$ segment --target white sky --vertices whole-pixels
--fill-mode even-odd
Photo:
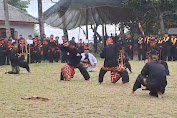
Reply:
[[[59,36],[61,40],[62,35],[63,37],[63,32],[62,30],[57,28],[53,28],[47,25],[45,25],[45,33],[47,36],[48,38],[52,33],[55,36]],[[30,4],[27,10],[29,14],[35,17],[38,17],[38,7],[37,0],[30,0]],[[72,39],[70,38],[75,37],[76,41],[81,38],[81,39],[85,40],[85,35],[84,35],[82,30],[80,30],[80,35],[79,32],[79,28],[76,28],[76,29],[68,31],[69,39]],[[43,2],[43,11],[45,11],[53,5],[55,4],[50,1],[52,0],[42,0]],[[107,31],[109,36],[112,32],[114,35],[115,31],[115,26],[107,26]],[[93,33],[91,29],[89,31],[89,40],[93,40]],[[102,30],[101,25],[98,29],[98,34],[99,32],[101,36],[102,34]],[[56,1],[56,2],[60,0],[54,0],[52,1]],[[115,32],[118,33],[119,33],[119,31]],[[85,29],[84,25],[83,28],[84,29]],[[38,31],[38,28],[37,29]]]

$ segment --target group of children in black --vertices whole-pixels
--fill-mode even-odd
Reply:
[[[149,37],[147,42],[147,37],[140,37],[137,42],[139,47],[139,58],[143,54],[147,54],[142,56],[144,60],[148,60],[142,70],[140,75],[137,78],[132,90],[132,94],[139,88],[141,88],[141,85],[146,86],[145,90],[149,90],[150,92],[149,94],[157,97],[162,98],[165,91],[165,88],[167,84],[166,75],[169,75],[168,65],[165,61],[167,58],[169,61],[168,53],[166,54],[166,50],[171,43],[169,42],[173,41],[172,46],[176,48],[176,39],[173,35],[173,37],[169,39],[167,33],[163,39],[157,39],[153,36]],[[31,59],[32,62],[39,62],[43,59],[49,60],[49,62],[57,61],[61,53],[62,57],[61,61],[64,63],[66,62],[69,67],[73,68],[78,68],[86,81],[90,82],[91,80],[90,75],[84,67],[80,62],[81,58],[81,54],[84,49],[84,45],[80,43],[76,44],[74,40],[68,41],[66,37],[62,37],[63,41],[63,44],[55,43],[59,40],[54,40],[52,35],[48,41],[44,36],[42,45],[39,41],[35,40],[30,50],[33,56],[40,58],[40,59]],[[120,37],[116,42],[115,37],[111,37],[107,39],[106,43],[106,47],[105,47],[100,55],[101,58],[104,58],[104,64],[99,73],[98,82],[101,84],[107,71],[115,74],[115,73],[119,74],[119,77],[111,83],[116,83],[122,77],[122,83],[125,84],[129,83],[129,75],[126,69],[127,68],[132,72],[130,64],[128,58],[133,59],[133,55],[134,41],[129,35],[126,40],[127,44],[125,48]],[[30,72],[29,64],[20,59],[23,55],[20,55],[18,46],[18,42],[14,42],[11,46],[9,58],[10,58],[12,69],[13,70],[6,73],[13,74],[19,74],[19,67],[26,68],[27,71]],[[176,59],[176,55],[172,55],[172,60]],[[169,45],[163,44],[168,42],[170,44]],[[2,48],[2,43],[0,43],[0,44]],[[162,42],[161,45],[158,43]],[[42,55],[44,56],[41,60]],[[42,48],[42,51],[39,49]],[[62,76],[62,80],[64,80]]]

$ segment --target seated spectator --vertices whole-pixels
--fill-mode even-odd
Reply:
[[[94,72],[95,71],[96,63],[97,65],[97,60],[93,54],[89,53],[89,48],[85,48],[84,53],[81,54],[82,58],[81,59],[81,64],[82,62],[85,68],[86,68],[88,72]]]

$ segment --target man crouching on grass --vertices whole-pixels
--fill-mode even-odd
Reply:
[[[133,95],[135,91],[139,88],[141,88],[141,85],[145,86],[147,88],[143,90],[148,90],[151,92],[149,93],[151,96],[160,97],[158,98],[163,98],[163,94],[165,93],[165,88],[167,84],[166,76],[167,74],[166,75],[166,70],[164,66],[163,65],[158,63],[158,52],[154,50],[149,53],[148,61],[142,70],[140,75],[137,78],[134,85],[132,92]]]
[[[13,43],[12,45],[12,49],[10,53],[10,58],[12,69],[13,70],[5,73],[6,74],[19,74],[20,70],[19,67],[25,68],[29,73],[30,71],[30,69],[28,63],[21,60],[20,57],[23,55],[18,54],[18,44],[17,43]]]
[[[78,49],[76,47],[76,43],[72,40],[68,42],[70,43],[68,45],[67,43],[66,49],[68,58],[67,65],[64,66],[61,70],[60,80],[63,80],[68,81],[72,79],[70,78],[73,78],[75,73],[74,69],[77,68],[78,68],[81,73],[86,81],[90,82],[90,77],[87,71],[81,63],[80,64],[81,59],[81,55],[79,53]]]

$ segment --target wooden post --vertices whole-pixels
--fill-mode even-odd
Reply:
[[[11,34],[10,31],[9,17],[8,3],[8,0],[3,0],[4,6],[4,10],[5,22],[6,34],[7,40],[9,38]]]

